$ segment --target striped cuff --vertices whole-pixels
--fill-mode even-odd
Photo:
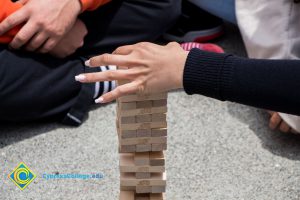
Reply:
[[[95,85],[94,99],[96,99],[103,95],[104,94],[109,92],[116,88],[116,82],[114,81],[105,81],[103,82],[96,82]],[[117,69],[116,66],[100,66],[98,70],[102,72],[110,70],[115,70]]]

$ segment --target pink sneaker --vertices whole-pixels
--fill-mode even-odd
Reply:
[[[219,46],[214,44],[208,43],[204,43],[188,42],[190,43],[185,43],[181,44],[181,46],[184,50],[189,51],[194,48],[197,48],[201,50],[210,52],[219,53],[224,53],[224,50]]]

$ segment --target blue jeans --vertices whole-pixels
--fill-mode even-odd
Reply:
[[[237,24],[237,21],[235,9],[235,0],[189,0],[189,1],[206,11],[225,20],[230,22],[234,24]]]

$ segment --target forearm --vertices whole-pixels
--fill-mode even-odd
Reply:
[[[184,72],[184,89],[189,94],[199,94],[225,101],[226,100],[266,109],[273,110],[300,115],[300,61],[284,60],[262,60],[246,59],[226,54],[218,54],[203,52],[194,48],[190,53],[187,60]]]

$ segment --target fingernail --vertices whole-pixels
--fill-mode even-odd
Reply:
[[[103,103],[104,100],[103,97],[101,97],[95,100],[95,102],[96,104]]]
[[[90,60],[87,60],[85,63],[86,66],[90,67]]]
[[[75,80],[78,81],[83,81],[87,78],[83,75],[77,75],[79,76],[75,76]]]

